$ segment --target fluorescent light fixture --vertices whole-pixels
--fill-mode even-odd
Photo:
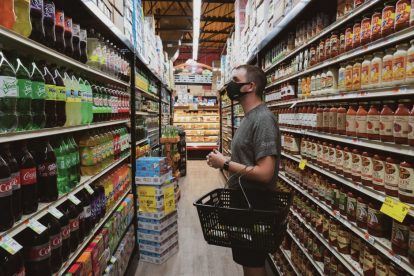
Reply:
[[[195,61],[198,59],[199,37],[200,35],[200,24],[201,10],[202,0],[193,0],[193,54],[192,56]]]

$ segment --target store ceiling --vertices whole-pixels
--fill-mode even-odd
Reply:
[[[177,49],[187,47],[192,47],[192,36],[193,32],[192,25],[193,17],[192,19],[193,10],[192,6],[193,0],[187,0],[169,1],[163,0],[153,1],[143,0],[144,15],[154,15],[156,22],[156,28],[157,32],[161,37],[164,43],[164,48],[171,56],[175,53]],[[200,45],[200,51],[208,49],[220,49],[224,47],[226,41],[234,26],[234,0],[202,0],[201,16]]]

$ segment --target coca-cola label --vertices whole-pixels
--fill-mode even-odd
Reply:
[[[81,29],[80,32],[80,41],[87,41],[87,31],[85,29]]]
[[[3,197],[11,196],[12,194],[12,187],[11,178],[10,177],[6,178],[0,179],[0,198]]]
[[[73,36],[80,37],[80,25],[78,24],[73,24],[73,29],[72,27],[73,32]]]
[[[53,2],[49,2],[44,4],[44,18],[53,19],[55,16],[55,6]]]
[[[50,237],[50,245],[52,250],[56,249],[60,247],[62,243],[62,237],[61,233],[58,233],[58,234],[51,236]]]
[[[20,181],[21,181],[20,178],[20,172],[16,172],[11,174],[11,178],[10,182],[11,180],[12,189],[15,190],[19,190],[21,188]]]
[[[36,168],[34,167],[30,168],[25,168],[20,170],[20,181],[21,185],[29,185],[36,184],[37,182]]]
[[[42,11],[43,9],[43,0],[31,0],[30,3],[30,8],[36,10]]]
[[[62,11],[56,11],[55,16],[55,25],[59,27],[64,28],[65,26],[65,21],[64,12]]]
[[[46,162],[47,163],[39,164],[38,167],[38,172],[39,176],[44,177],[52,177],[57,175],[57,168],[56,163],[52,163]]]
[[[65,27],[65,32],[69,32],[72,33],[73,27],[72,18],[68,17],[65,17],[65,24],[64,29]]]
[[[26,275],[25,270],[25,266],[22,266],[19,270],[14,276],[25,276]]]
[[[88,218],[91,217],[91,205],[89,205],[83,208],[84,218]]]
[[[78,230],[79,228],[79,217],[78,217],[74,219],[72,219],[69,221],[70,227],[70,231],[73,232]]]
[[[29,262],[38,262],[50,258],[51,254],[51,250],[50,241],[46,243],[41,245],[30,247],[25,247],[25,259]]]
[[[65,240],[69,238],[70,236],[71,229],[70,226],[70,222],[69,224],[61,227],[61,236],[63,240]]]

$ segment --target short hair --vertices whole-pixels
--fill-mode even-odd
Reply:
[[[259,67],[251,65],[246,64],[235,67],[234,69],[238,70],[239,69],[244,69],[246,70],[247,80],[249,82],[254,82],[256,85],[256,95],[260,97],[261,98],[262,96],[267,82],[265,74]]]

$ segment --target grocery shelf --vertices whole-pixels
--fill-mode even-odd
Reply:
[[[286,60],[292,57],[299,52],[320,39],[324,36],[331,33],[332,31],[336,29],[341,25],[349,21],[359,15],[368,10],[372,7],[384,1],[382,0],[370,0],[372,1],[367,1],[344,16],[340,19],[336,21],[320,32],[308,41],[295,49],[282,58],[277,61],[269,67],[264,69],[265,74],[272,69]]]
[[[111,209],[110,211],[106,213],[104,217],[95,227],[87,237],[85,237],[83,241],[78,247],[70,256],[68,260],[64,263],[63,264],[61,268],[56,274],[59,275],[65,275],[66,270],[68,270],[73,262],[78,258],[85,248],[92,240],[96,235],[97,233],[112,215],[115,210],[119,208],[118,207],[130,192],[131,191],[131,187],[129,187],[127,191],[118,200]]]
[[[380,98],[387,98],[409,96],[414,96],[414,85],[410,84],[411,85],[404,85],[387,87],[385,86],[380,88],[370,89],[362,89],[357,91],[351,92],[341,92],[335,95],[331,95],[316,97],[311,97],[303,99],[297,99],[274,103],[269,104],[267,105],[269,108],[289,105],[294,106],[297,104],[319,102],[333,101],[352,100],[360,100]]]
[[[313,258],[298,240],[294,234],[289,230],[291,229],[287,229],[287,232],[291,238],[301,250],[306,257],[307,257],[310,262],[315,268],[319,274],[323,276],[324,275],[323,266],[315,261]],[[289,263],[291,263],[290,261]]]
[[[139,145],[145,143],[143,142],[148,142],[148,137],[143,139],[142,139],[136,142],[136,145]]]
[[[234,114],[234,117],[245,117],[245,114]]]
[[[163,99],[160,101],[164,104],[169,104],[171,103]]]
[[[360,192],[372,198],[378,200],[376,201],[384,202],[386,197],[385,193],[378,191],[359,183],[353,181],[342,176],[338,175],[318,166],[312,164],[308,162],[306,166],[334,180]],[[302,158],[299,156],[294,156],[282,151],[282,155],[296,162],[300,162]],[[404,203],[411,207],[408,214],[414,218],[414,204]],[[396,200],[399,201],[399,198],[392,197]]]
[[[224,109],[231,107],[233,105],[229,104],[231,105],[226,105],[221,108]]]
[[[272,266],[277,272],[278,275],[283,276],[283,274],[280,269],[275,262],[273,257],[272,254],[268,253],[270,254],[268,255],[270,260],[270,262]],[[298,273],[295,269],[296,268],[293,268],[297,276],[298,275],[302,275]]]
[[[131,220],[128,224],[126,228],[124,230],[122,234],[117,242],[117,244],[114,248],[111,253],[111,256],[116,252],[121,242],[124,238],[126,234],[129,230],[129,228],[133,225],[133,221],[131,218]]]
[[[339,55],[323,62],[317,64],[299,72],[289,75],[274,82],[268,85],[265,89],[271,88],[286,81],[294,79],[320,69],[354,58],[372,51],[387,47],[388,46],[393,45],[399,42],[410,39],[414,36],[414,27],[410,27],[370,43]]]
[[[145,116],[149,115],[149,113],[145,111],[136,111],[136,115],[140,115]]]
[[[81,70],[90,75],[96,77],[100,78],[102,80],[109,81],[126,87],[129,86],[129,83],[120,80],[115,77],[109,75],[86,65],[78,61],[52,49],[32,40],[22,36],[1,26],[0,27],[0,41],[5,45],[13,45],[13,49],[18,51],[27,52],[31,53],[33,55],[37,55],[41,58],[46,60],[51,63],[55,63],[59,65],[65,66],[69,66],[77,70]]]
[[[13,237],[27,227],[26,225],[29,220],[38,220],[46,214],[48,213],[49,208],[56,207],[58,206],[68,199],[69,196],[75,194],[84,188],[88,185],[92,183],[129,158],[130,154],[129,151],[126,156],[121,158],[110,165],[100,172],[93,176],[85,176],[81,177],[80,183],[71,191],[65,194],[60,196],[56,201],[49,203],[40,203],[37,211],[31,214],[27,215],[23,215],[22,219],[16,222],[10,229],[0,233],[0,238],[7,235]]]
[[[180,123],[191,124],[196,124],[205,123],[214,124],[218,124],[221,122],[184,122],[174,121],[174,123],[178,123],[182,124]]]
[[[75,132],[84,130],[88,130],[97,128],[122,124],[129,122],[129,118],[128,120],[118,120],[105,122],[93,123],[88,125],[84,125],[68,127],[63,127],[47,128],[36,130],[17,132],[4,133],[0,134],[0,143],[11,142],[22,140],[30,139],[62,134]]]
[[[153,128],[149,130],[146,131],[149,133],[151,133],[159,130],[158,126],[157,128]]]
[[[301,275],[301,274],[293,263],[291,257],[291,252],[287,250],[285,250],[282,248],[280,248],[280,250],[285,258],[296,274],[297,275]],[[322,270],[323,272],[323,268],[322,266]]]
[[[155,100],[155,101],[159,101],[159,97],[158,96],[146,91],[145,91],[142,89],[138,87],[135,87],[135,89],[139,91],[141,94],[143,96],[148,99]]]
[[[414,275],[414,267],[412,266],[407,258],[393,253],[391,246],[391,242],[389,240],[382,238],[374,237],[364,230],[358,227],[355,223],[351,223],[348,219],[340,215],[338,211],[333,210],[323,202],[315,198],[306,191],[299,185],[288,178],[286,176],[284,172],[280,172],[279,177],[288,184],[304,195],[325,211],[337,219],[341,223],[357,235],[362,239],[369,243],[380,252],[384,255],[391,260],[395,262],[411,275]]]
[[[323,133],[302,129],[297,129],[281,127],[280,131],[316,137],[323,139],[335,141],[373,149],[390,152],[414,157],[414,147],[409,146],[372,140],[365,139],[361,138],[356,138],[340,135],[328,133]]]

